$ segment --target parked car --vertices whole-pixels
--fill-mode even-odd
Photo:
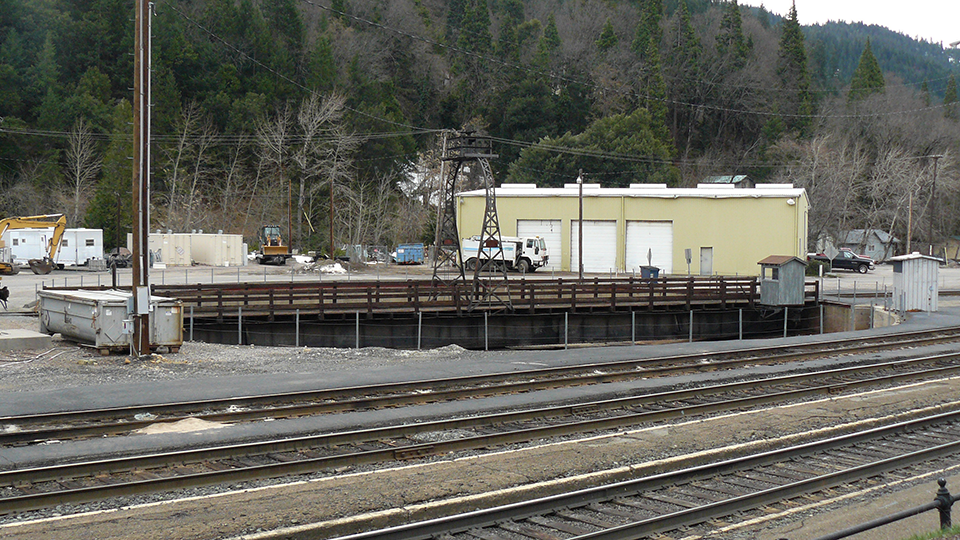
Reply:
[[[823,253],[810,253],[807,257],[807,261],[818,261],[830,264],[831,269],[844,269],[858,272],[864,274],[875,268],[875,262],[871,258],[859,255],[848,249],[842,249],[832,260]]]

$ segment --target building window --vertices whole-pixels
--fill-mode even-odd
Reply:
[[[61,246],[66,247],[68,247],[68,239],[66,238],[62,238],[61,242]]]
[[[18,246],[19,244],[19,240],[18,238],[14,238],[13,241],[13,246]]]
[[[94,239],[90,238],[92,239],[86,239],[85,242],[85,246],[87,247],[91,247],[95,245],[95,243]]]

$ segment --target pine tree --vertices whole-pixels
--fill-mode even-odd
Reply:
[[[744,35],[742,27],[742,19],[737,0],[732,0],[724,4],[720,30],[716,38],[716,44],[718,55],[735,69],[742,68],[746,63],[750,50],[747,40]]]
[[[958,120],[960,117],[958,114],[958,101],[957,84],[955,75],[951,75],[948,80],[946,85],[944,99],[944,114],[947,119]]]
[[[857,67],[853,75],[850,92],[848,98],[851,101],[857,101],[876,93],[883,93],[885,88],[885,83],[882,71],[876,58],[872,52],[871,44],[868,37],[865,48],[861,56]]]
[[[787,18],[783,21],[778,56],[778,73],[785,101],[781,102],[780,112],[789,115],[784,121],[788,128],[798,130],[802,135],[809,127],[813,106],[810,88],[810,77],[807,67],[806,51],[803,34],[798,20],[796,8],[794,3]]]
[[[923,102],[925,107],[930,107],[931,103],[931,98],[927,81],[923,81],[920,90],[921,94],[921,98]]]
[[[619,40],[614,30],[610,19],[607,20],[599,37],[596,42],[599,52],[604,53],[616,46]]]
[[[663,9],[662,0],[646,0],[642,3],[640,20],[637,25],[635,37],[631,45],[632,49],[637,55],[641,56],[646,53],[651,40],[656,41],[659,50],[659,45],[662,39],[662,31],[660,26],[660,22],[663,16]]]

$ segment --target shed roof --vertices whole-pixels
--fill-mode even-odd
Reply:
[[[758,262],[757,264],[766,265],[771,265],[782,266],[787,263],[791,261],[796,261],[806,266],[807,262],[795,256],[777,255],[771,255]]]
[[[805,188],[795,188],[792,184],[760,184],[753,188],[737,189],[733,185],[723,184],[699,184],[697,188],[669,188],[664,184],[633,184],[628,188],[603,188],[598,184],[583,184],[583,197],[625,197],[673,199],[684,198],[709,198],[714,199],[737,198],[792,198],[805,197]],[[523,197],[579,197],[579,184],[567,184],[562,188],[540,188],[533,184],[504,184],[494,190],[496,198]],[[457,193],[458,197],[485,197],[485,191],[481,189]]]
[[[932,256],[924,255],[918,252],[913,252],[913,253],[890,258],[889,261],[902,261],[924,259],[938,262],[941,262],[941,259]]]

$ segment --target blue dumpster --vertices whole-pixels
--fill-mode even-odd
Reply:
[[[398,245],[395,258],[397,264],[422,264],[424,261],[424,247],[422,243],[417,243],[415,244],[402,244]]]
[[[640,266],[641,274],[641,278],[647,279],[648,278],[659,278],[659,267],[649,266]]]

